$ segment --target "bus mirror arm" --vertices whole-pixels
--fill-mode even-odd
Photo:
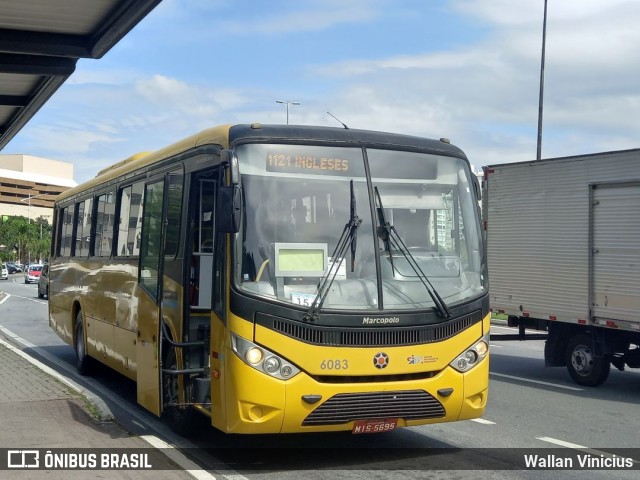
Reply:
[[[220,154],[221,160],[221,164],[225,165],[229,168],[230,182],[233,185],[239,185],[239,171],[238,160],[233,150],[229,149],[223,149]]]
[[[239,185],[233,183],[232,185],[219,187],[216,218],[217,220],[217,231],[224,233],[238,233],[241,220],[241,191]]]

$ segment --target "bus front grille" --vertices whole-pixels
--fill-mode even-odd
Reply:
[[[303,422],[302,426],[336,425],[358,420],[399,418],[410,420],[441,418],[445,416],[445,409],[439,401],[427,392],[422,390],[362,393],[353,393],[337,394],[325,402],[312,412]]]
[[[358,328],[323,327],[265,315],[261,315],[261,321],[278,332],[309,344],[328,346],[367,347],[386,346],[384,347],[417,345],[442,341],[452,337],[481,320],[481,312],[476,312],[469,315],[438,324],[406,327]]]

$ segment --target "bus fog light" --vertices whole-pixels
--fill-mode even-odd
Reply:
[[[285,365],[281,370],[281,375],[285,378],[287,378],[291,376],[293,372],[292,367],[288,365]]]
[[[466,360],[462,358],[459,358],[457,364],[458,368],[462,371],[466,370],[468,364]]]
[[[248,349],[245,355],[246,360],[250,363],[250,364],[255,365],[261,362],[263,356],[261,350],[255,347]]]
[[[265,360],[263,366],[264,370],[268,373],[272,374],[278,371],[280,367],[280,362],[276,357],[272,356],[265,358]]]

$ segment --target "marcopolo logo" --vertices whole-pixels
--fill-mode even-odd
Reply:
[[[363,317],[363,322],[362,320],[363,325],[374,325],[379,324],[377,325],[396,324],[400,322],[399,317]]]

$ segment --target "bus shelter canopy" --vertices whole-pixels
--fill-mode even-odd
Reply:
[[[0,0],[0,151],[4,148],[7,144],[35,114],[74,71],[77,60],[81,58],[100,58],[108,51],[150,12],[159,4],[160,0]]]

